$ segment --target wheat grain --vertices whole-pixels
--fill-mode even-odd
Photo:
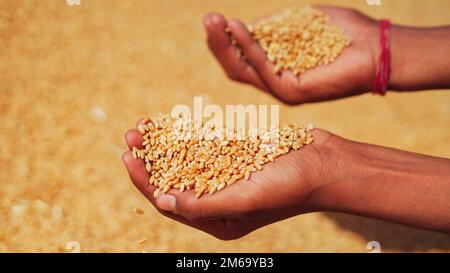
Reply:
[[[142,245],[143,244],[148,241],[148,237],[146,237],[142,238],[142,239],[138,241],[138,244]]]
[[[327,24],[329,17],[327,14],[317,9],[308,6],[303,8],[289,9],[278,13],[272,16],[247,26],[248,30],[261,47],[265,52],[268,60],[274,64],[273,73],[279,73],[284,70],[289,70],[295,75],[299,75],[307,70],[315,67],[332,63],[350,43],[350,39],[345,36],[344,32],[340,27]],[[241,50],[236,44],[234,37],[231,36],[232,44],[236,46],[241,57]]]
[[[143,210],[139,208],[135,208],[134,211],[135,213],[139,215],[143,215],[144,213],[144,211]]]
[[[252,172],[261,171],[264,164],[274,161],[278,156],[288,153],[291,149],[296,150],[314,141],[310,131],[314,129],[313,125],[304,126],[292,124],[285,126],[275,134],[277,141],[273,140],[270,134],[260,134],[254,140],[247,136],[244,140],[232,139],[220,140],[216,138],[209,139],[198,134],[193,127],[179,129],[183,132],[192,134],[190,138],[179,138],[176,129],[181,120],[183,124],[193,124],[193,121],[183,118],[173,118],[164,117],[157,119],[146,119],[137,126],[144,132],[142,149],[133,147],[133,157],[145,161],[145,168],[149,174],[149,184],[157,188],[154,192],[155,199],[161,193],[166,193],[172,189],[182,191],[194,189],[196,197],[200,198],[203,194],[211,195],[242,179],[249,180]],[[210,130],[218,129],[211,125]]]

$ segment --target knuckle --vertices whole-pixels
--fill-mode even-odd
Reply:
[[[221,233],[211,234],[218,239],[219,239],[223,241],[229,241],[238,239],[242,237],[242,235],[234,233],[224,232],[219,232]]]
[[[274,91],[273,95],[277,98],[282,102],[287,105],[294,106],[292,105],[296,105],[299,103],[299,99],[298,96],[295,96],[285,90],[273,89]]]
[[[286,86],[283,88],[278,88],[273,90],[275,90],[274,95],[285,104],[291,106],[297,105],[301,103],[310,101],[310,98],[312,93],[311,89],[306,88],[302,88],[290,86]]]
[[[228,78],[232,79],[230,80],[238,81],[242,81],[242,80],[241,76],[233,72],[226,71],[228,72],[227,73]]]
[[[215,37],[209,36],[208,35],[207,42],[208,46],[210,50],[211,51],[215,54],[216,54],[222,51],[226,47],[218,41],[217,40]]]
[[[278,98],[285,104],[290,106],[294,106],[299,104],[299,100],[297,99],[295,99],[290,96],[282,95],[284,96],[279,96]]]
[[[198,222],[202,220],[202,218],[196,213],[191,213],[187,215],[185,215],[185,217],[186,219],[191,222]]]

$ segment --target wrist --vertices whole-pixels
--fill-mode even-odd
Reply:
[[[370,195],[369,187],[376,187],[375,183],[377,179],[384,175],[383,173],[385,161],[377,146],[370,145],[349,140],[333,135],[333,137],[321,148],[323,152],[329,154],[328,158],[324,164],[322,182],[311,193],[308,203],[310,211],[329,211],[359,214],[359,211],[364,210],[358,206],[365,206],[364,201],[368,195]]]
[[[308,202],[310,211],[327,211],[347,213],[386,220],[422,228],[426,228],[448,232],[450,228],[450,205],[448,197],[450,193],[448,171],[450,160],[437,158],[351,141],[336,137],[335,152],[335,158],[333,166],[327,166],[326,171],[331,174],[329,182],[318,187],[310,194]]]
[[[410,55],[408,48],[412,46],[411,44],[408,45],[408,41],[410,43],[420,37],[415,37],[416,35],[413,29],[408,28],[396,25],[392,25],[390,33],[390,39],[391,61],[391,65],[389,87],[390,90],[397,90],[397,91],[405,89],[409,82],[408,78],[410,78],[407,65],[408,61],[408,55]]]
[[[376,76],[378,70],[380,66],[380,57],[382,50],[380,43],[380,34],[381,36],[380,21],[376,20],[367,17],[365,21],[361,26],[359,31],[359,35],[355,39],[355,44],[362,44],[361,48],[364,52],[366,54],[365,57],[367,59],[365,68],[359,72],[362,72],[360,79],[361,81],[357,88],[366,92],[370,93],[374,91],[374,83]]]
[[[327,209],[333,205],[330,202],[333,192],[343,179],[349,172],[347,163],[350,156],[347,152],[343,153],[343,147],[349,145],[349,141],[336,135],[320,129],[315,129],[313,133],[314,141],[311,147],[316,150],[318,155],[315,161],[319,168],[309,170],[310,177],[308,177],[309,182],[309,194],[306,202],[302,204],[301,213],[307,212],[322,211],[329,210]]]
[[[391,28],[390,38],[391,60],[391,72],[389,86],[389,90],[406,91],[446,88],[450,85],[450,81],[448,77],[448,71],[450,68],[450,62],[444,57],[448,54],[447,49],[450,45],[450,29],[446,27],[423,28],[409,27],[396,25]]]

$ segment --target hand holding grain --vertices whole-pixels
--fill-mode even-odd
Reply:
[[[229,240],[239,238],[261,227],[299,214],[317,211],[335,211],[382,219],[416,227],[446,232],[450,232],[450,180],[448,174],[450,167],[450,160],[411,153],[347,140],[320,129],[313,129],[314,142],[277,158],[272,162],[265,164],[263,170],[253,173],[249,180],[239,181],[212,195],[206,195],[197,200],[194,190],[181,192],[177,189],[171,189],[155,198],[154,193],[157,188],[149,183],[149,176],[143,159],[134,158],[131,151],[125,152],[122,157],[132,181],[142,194],[164,215],[224,240]],[[136,147],[142,149],[143,137],[137,129],[127,131],[125,136],[129,149]]]
[[[314,204],[308,202],[309,194],[322,185],[330,182],[321,170],[333,162],[333,153],[327,152],[332,134],[315,128],[314,133],[315,142],[297,151],[292,151],[265,165],[263,170],[253,173],[249,181],[239,181],[229,186],[225,189],[213,195],[206,195],[197,200],[194,190],[181,192],[176,189],[171,189],[167,193],[154,197],[155,186],[148,184],[149,176],[143,159],[134,159],[131,151],[124,153],[123,159],[133,183],[162,214],[183,223],[204,231],[221,239],[227,240],[241,237],[258,228],[293,216],[302,213],[315,210]],[[126,133],[126,140],[130,150],[134,147],[142,147],[143,140],[142,135],[138,130],[133,129]]]
[[[299,76],[295,76],[291,71],[282,71],[278,74],[274,73],[275,67],[273,63],[269,61],[265,53],[258,43],[254,40],[244,24],[237,20],[227,20],[219,13],[212,13],[205,16],[204,23],[208,38],[208,46],[228,76],[234,80],[253,85],[258,88],[268,92],[288,104],[295,104],[329,100],[361,94],[372,89],[373,81],[378,63],[379,32],[377,22],[357,11],[351,9],[323,6],[315,6],[330,16],[329,24],[337,26],[343,29],[346,36],[351,40],[351,44],[343,50],[342,54],[333,62],[324,66],[320,66],[304,72]],[[240,48],[245,58],[239,58],[237,45]],[[229,31],[236,41],[236,46],[232,40],[227,32]]]

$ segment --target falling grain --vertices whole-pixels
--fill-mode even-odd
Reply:
[[[134,211],[135,214],[142,215],[144,214],[144,211],[143,210],[139,208],[135,208]]]
[[[142,238],[142,239],[138,241],[138,244],[141,245],[147,242],[148,241],[148,237],[146,237]]]

